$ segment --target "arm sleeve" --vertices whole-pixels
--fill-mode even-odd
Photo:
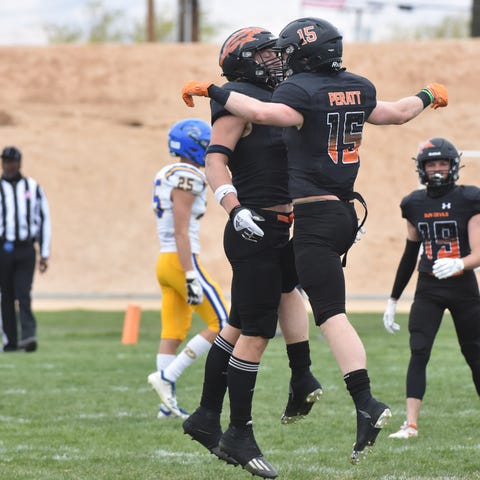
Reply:
[[[398,300],[409,281],[417,263],[418,254],[421,242],[415,242],[407,239],[404,251],[397,270],[395,279],[391,294],[391,298]]]

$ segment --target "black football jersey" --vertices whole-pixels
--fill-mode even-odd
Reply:
[[[302,113],[304,120],[303,128],[290,127],[285,129],[285,141],[288,149],[289,187],[292,198],[296,198],[315,195],[334,194],[342,198],[350,198],[360,163],[359,150],[362,138],[363,126],[376,105],[376,89],[370,81],[358,75],[343,70],[336,73],[302,73],[293,75],[278,86],[273,95],[272,102],[283,103]]]
[[[402,216],[415,226],[422,242],[423,248],[418,268],[419,272],[431,273],[433,264],[436,259],[445,257],[458,258],[464,257],[470,253],[470,248],[468,238],[468,223],[471,217],[480,213],[480,189],[474,186],[461,185],[454,187],[444,195],[434,198],[428,196],[426,189],[417,190],[402,199],[401,206]]]
[[[291,203],[291,198],[288,192],[288,178],[286,149],[283,141],[281,128],[276,127],[253,124],[250,133],[240,138],[228,163],[232,178],[232,182],[238,193],[238,198],[241,204],[253,207],[269,207],[274,205]],[[224,84],[222,88],[232,91],[236,91],[266,102],[270,101],[272,92],[266,89],[247,82],[236,81]],[[216,120],[222,116],[230,114],[225,108],[213,100],[210,101],[212,126]]]

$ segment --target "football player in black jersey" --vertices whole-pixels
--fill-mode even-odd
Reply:
[[[406,380],[406,420],[397,432],[389,437],[406,439],[418,436],[417,424],[423,397],[426,390],[426,369],[434,341],[446,309],[450,310],[462,353],[471,370],[476,391],[480,396],[480,298],[476,276],[473,269],[480,266],[480,189],[474,186],[456,185],[459,174],[460,156],[455,146],[448,140],[441,138],[431,138],[421,145],[415,161],[420,181],[427,188],[415,191],[403,198],[400,207],[407,224],[407,237],[405,249],[398,267],[391,295],[384,316],[384,326],[389,333],[393,333],[401,328],[395,322],[396,303],[411,277],[417,263],[419,248],[423,247],[418,266],[418,277],[414,299],[409,316],[410,349],[411,353]]]
[[[219,103],[211,101],[212,134],[206,160],[206,175],[218,201],[231,216],[225,227],[224,248],[233,272],[231,294],[232,303],[228,325],[221,330],[207,357],[204,386],[200,407],[183,423],[184,431],[219,457],[231,463],[239,463],[252,474],[275,479],[277,471],[263,456],[255,440],[252,425],[252,401],[260,360],[269,339],[275,336],[278,315],[287,347],[290,366],[292,370],[288,403],[280,422],[284,424],[292,423],[308,413],[322,393],[321,385],[311,373],[308,334],[308,317],[303,299],[295,287],[298,283],[290,235],[293,208],[288,191],[287,156],[281,129],[275,127],[255,125],[231,114]],[[218,64],[229,81],[221,88],[226,92],[237,91],[268,102],[281,74],[281,63],[272,49],[277,39],[270,32],[258,27],[247,27],[232,33],[222,45]],[[222,436],[220,415],[227,386],[230,400],[230,425]]]
[[[363,128],[366,122],[379,125],[405,123],[418,115],[429,105],[435,108],[447,106],[449,94],[442,84],[432,83],[415,95],[402,98],[395,102],[377,101],[375,87],[368,79],[342,69],[342,36],[334,26],[322,19],[314,18],[302,18],[289,23],[281,32],[275,47],[281,52],[286,78],[274,91],[271,102],[263,102],[237,92],[229,92],[209,82],[189,82],[183,86],[182,97],[187,105],[193,106],[192,95],[211,97],[232,113],[256,124],[283,126],[288,153],[289,191],[294,203],[295,224],[293,236],[296,266],[300,282],[308,295],[315,319],[327,341],[341,370],[357,411],[357,434],[350,460],[354,465],[375,441],[378,434],[391,415],[389,407],[373,397],[370,390],[370,382],[366,368],[366,353],[362,342],[345,313],[345,284],[341,256],[345,254],[355,240],[358,229],[357,216],[352,200],[359,197],[354,191],[354,183],[359,169],[359,149],[362,139]]]

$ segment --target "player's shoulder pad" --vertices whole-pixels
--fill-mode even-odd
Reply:
[[[177,188],[191,192],[195,194],[199,194],[205,190],[207,183],[204,173],[196,167],[192,165],[184,163],[178,163],[171,165],[163,171],[163,178],[165,182],[173,188]]]
[[[412,201],[418,200],[422,200],[425,198],[426,194],[426,189],[424,188],[420,188],[418,189],[413,191],[402,198],[400,205],[402,206],[406,205]]]
[[[464,197],[469,200],[477,200],[477,202],[480,198],[480,188],[476,186],[470,185],[459,185],[459,187],[462,191]]]

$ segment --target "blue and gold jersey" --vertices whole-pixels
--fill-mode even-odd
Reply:
[[[204,173],[195,166],[185,163],[180,162],[163,167],[157,174],[154,182],[153,199],[152,206],[157,218],[157,231],[160,242],[160,252],[176,252],[175,231],[173,213],[173,203],[171,197],[172,190],[177,188],[191,193],[195,198],[192,208],[189,229],[190,242],[193,255],[200,253],[199,226],[199,220],[204,215],[206,208],[206,190],[207,182]]]

